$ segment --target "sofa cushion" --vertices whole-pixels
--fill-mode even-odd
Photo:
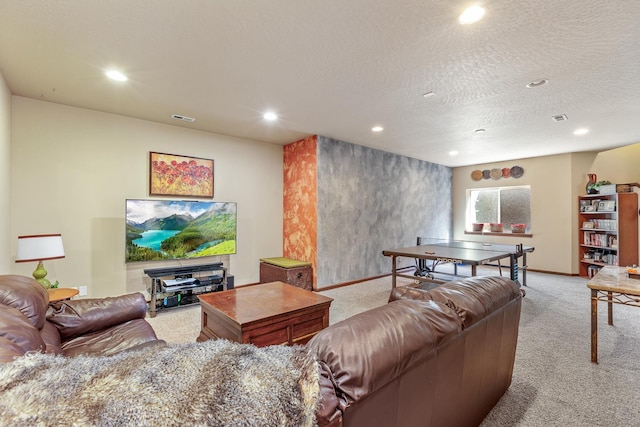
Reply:
[[[47,290],[39,283],[33,279],[28,277],[17,275],[2,275],[0,278],[0,305],[4,305],[13,307],[21,311],[37,329],[41,329],[45,321],[45,315],[49,299]]]
[[[458,281],[449,282],[428,291],[431,298],[446,305],[455,311],[460,317],[465,328],[470,326],[506,304],[510,301],[521,297],[519,284],[505,277],[493,276],[489,277],[473,277]]]
[[[389,302],[397,300],[405,299],[414,300],[419,300],[428,301],[433,299],[426,289],[424,289],[418,286],[409,285],[405,286],[393,288],[389,298]]]
[[[82,354],[89,355],[98,355],[103,356],[112,355],[150,341],[154,342],[158,340],[150,324],[145,319],[135,319],[127,322],[118,324],[114,326],[84,335],[73,338],[62,343],[62,350],[64,355],[72,357]]]
[[[0,305],[0,336],[14,343],[24,353],[31,351],[36,351],[40,352],[45,350],[45,344],[41,336],[39,331],[21,311],[16,308],[5,305]]]
[[[311,339],[307,345],[316,351],[318,358],[328,366],[332,374],[339,396],[345,400],[342,406],[348,406],[382,387],[421,361],[443,341],[458,334],[462,329],[460,320],[456,313],[444,305],[433,301],[399,300],[356,315],[340,322],[320,332]]]
[[[103,330],[115,325],[135,319],[145,319],[147,306],[144,296],[139,292],[120,296],[94,299],[84,299],[61,301],[52,303],[47,314],[47,319],[57,327],[63,341],[86,334]]]

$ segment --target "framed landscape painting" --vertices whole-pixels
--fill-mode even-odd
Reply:
[[[210,159],[197,158],[164,153],[150,152],[150,164],[149,168],[150,174],[150,187],[149,194],[155,196],[180,196],[206,198],[214,198],[214,161]]]

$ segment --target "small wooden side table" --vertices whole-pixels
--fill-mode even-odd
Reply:
[[[63,300],[67,300],[77,295],[80,292],[76,289],[70,288],[48,288],[49,298],[49,302],[55,302]]]
[[[598,301],[606,302],[608,307],[608,325],[613,325],[613,304],[629,305],[631,306],[640,307],[640,279],[629,278],[625,267],[611,266],[605,266],[599,270],[597,274],[588,281],[587,286],[591,291],[591,363],[598,363],[598,336],[597,305]]]

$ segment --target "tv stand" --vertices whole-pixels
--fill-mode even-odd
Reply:
[[[221,262],[195,265],[147,269],[143,270],[145,274],[151,278],[151,284],[148,289],[150,294],[149,309],[150,317],[155,317],[158,310],[199,303],[198,295],[225,290],[233,288],[233,276],[227,276],[227,270]]]

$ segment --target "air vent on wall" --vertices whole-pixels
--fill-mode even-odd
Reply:
[[[176,114],[173,114],[171,117],[175,119],[184,121],[189,122],[195,122],[196,119],[194,118],[189,117]]]
[[[559,122],[568,120],[567,116],[565,114],[561,114],[561,115],[552,116],[552,118],[555,122]]]

